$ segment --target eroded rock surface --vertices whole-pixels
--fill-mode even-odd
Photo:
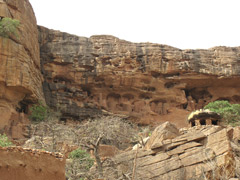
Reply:
[[[183,50],[164,45],[148,43],[133,43],[116,38],[112,36],[93,36],[89,38],[80,37],[57,31],[47,29],[39,26],[42,68],[45,78],[44,89],[47,102],[51,107],[61,106],[64,115],[62,119],[83,119],[98,113],[101,108],[114,113],[128,115],[140,123],[145,124],[169,121],[174,123],[180,127],[186,126],[187,123],[183,120],[187,115],[189,111],[201,108],[209,102],[219,99],[227,99],[233,102],[240,102],[240,78],[238,77],[240,73],[240,48],[220,47],[216,47],[206,50]]]
[[[237,167],[236,161],[239,160],[239,155],[234,155],[232,141],[234,130],[233,128],[223,128],[219,126],[202,126],[190,128],[180,132],[179,136],[165,136],[166,138],[161,138],[162,136],[158,129],[162,129],[169,134],[176,134],[176,130],[168,127],[174,126],[168,122],[167,122],[157,127],[153,134],[159,134],[160,139],[155,136],[150,137],[147,145],[143,148],[126,152],[115,156],[112,160],[114,166],[112,165],[114,169],[117,169],[118,175],[116,173],[114,179],[122,174],[128,175],[134,173],[133,169],[135,166],[135,179],[139,180],[144,179],[163,180],[161,179],[176,180],[205,179],[229,179],[237,176],[239,163]],[[240,144],[234,144],[235,150]],[[107,176],[110,172],[106,171],[105,173]],[[108,169],[106,165],[104,169]]]
[[[1,148],[0,146],[0,174],[1,180],[34,180],[65,180],[65,160],[63,156],[59,153],[52,153],[44,151],[38,150],[28,149],[19,147],[15,147]]]
[[[32,8],[28,0],[0,0],[0,17],[9,17],[20,21],[20,25],[17,32],[18,36],[11,36],[7,38],[0,37],[0,112],[1,116],[0,121],[0,133],[4,132],[10,135],[12,135],[14,126],[22,127],[23,132],[28,119],[18,113],[27,113],[28,109],[28,105],[39,100],[44,101],[42,90],[42,76],[40,70],[40,62],[38,38],[38,34],[35,16]],[[19,133],[20,137],[24,136],[20,133]]]

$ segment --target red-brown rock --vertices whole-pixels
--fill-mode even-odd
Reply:
[[[1,116],[0,121],[0,131],[7,131],[12,129],[11,124],[16,124],[17,120],[20,125],[22,120],[23,119],[15,117],[20,116],[19,112],[28,113],[28,105],[39,100],[44,101],[42,90],[42,76],[40,70],[40,62],[38,38],[38,34],[34,12],[28,0],[7,0],[3,1],[0,1],[0,17],[9,17],[20,21],[20,25],[18,29],[18,37],[12,36],[8,38],[0,37],[0,112]],[[16,134],[13,136],[18,136],[15,132],[8,132]],[[25,131],[21,130],[19,125],[18,131]],[[21,126],[24,128],[24,122]],[[20,137],[22,136],[19,132]]]
[[[154,142],[155,146],[157,144],[161,145],[161,147],[146,146],[137,150],[133,150],[121,153],[112,158],[115,163],[112,167],[112,169],[108,169],[110,166],[106,164],[105,167],[106,170],[104,175],[109,178],[116,179],[123,174],[131,174],[133,171],[134,166],[135,168],[135,178],[139,180],[149,179],[156,180],[168,179],[173,180],[181,180],[202,179],[203,176],[206,179],[212,180],[229,179],[238,175],[239,160],[239,156],[233,153],[239,149],[239,144],[233,144],[231,134],[233,130],[216,126],[205,126],[193,127],[180,134],[176,133],[174,125],[168,123],[164,123],[156,128],[153,135],[149,137],[149,142]],[[116,169],[118,170],[114,177],[108,175]],[[163,134],[168,134],[170,135],[165,137],[163,141]]]
[[[112,36],[93,36],[89,38],[80,37],[48,29],[43,27],[39,27],[40,38],[39,39],[41,50],[41,60],[43,64],[43,70],[45,78],[44,91],[47,103],[52,107],[62,106],[63,119],[75,119],[80,120],[94,115],[102,109],[118,114],[124,114],[141,124],[151,124],[168,121],[174,123],[179,127],[187,126],[186,117],[190,111],[201,108],[209,102],[219,99],[226,99],[232,102],[240,102],[240,77],[239,79],[240,67],[239,61],[240,48],[220,47],[216,47],[205,50],[183,50],[164,45],[148,43],[133,43],[116,38]]]
[[[57,153],[51,153],[43,151],[28,149],[24,149],[20,147],[16,147],[2,148],[0,146],[0,174],[1,180],[65,180],[65,158],[61,154]]]

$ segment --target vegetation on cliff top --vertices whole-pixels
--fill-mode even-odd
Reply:
[[[7,38],[12,35],[15,35],[13,36],[18,37],[17,30],[18,26],[19,28],[20,22],[18,20],[9,18],[7,17],[3,18],[1,18],[0,21],[0,36]]]
[[[224,100],[220,100],[218,101],[210,102],[209,104],[204,107],[204,109],[208,109],[219,114],[222,118],[225,123],[230,125],[235,126],[240,125],[240,104],[230,104],[228,101]]]

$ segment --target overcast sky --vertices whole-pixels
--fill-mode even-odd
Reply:
[[[35,12],[38,24],[48,28],[62,31],[81,36],[89,37],[92,35],[109,34],[132,42],[151,42],[170,45],[181,49],[198,48],[208,48],[221,45],[228,46],[240,46],[240,0],[30,0]]]

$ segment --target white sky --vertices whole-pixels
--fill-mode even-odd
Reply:
[[[62,31],[81,36],[89,37],[92,35],[106,34],[115,36],[119,38],[134,42],[150,42],[170,45],[176,47],[183,49],[194,48],[208,48],[221,45],[228,46],[240,46],[240,0],[30,0],[35,12],[37,18],[38,24],[48,28]]]

